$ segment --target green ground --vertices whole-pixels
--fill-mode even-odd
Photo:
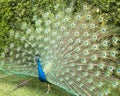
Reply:
[[[37,78],[34,78],[30,81],[28,83],[24,84],[21,86],[17,88],[15,87],[17,86],[21,83],[32,78],[29,77],[19,76],[7,76],[9,77],[1,78],[0,81],[0,96],[72,96],[65,91],[64,90],[57,87],[53,85],[51,86],[52,90],[49,94],[45,93],[47,92],[47,84],[39,81]],[[120,88],[116,89],[118,90],[113,90],[111,94],[108,96],[120,96]],[[2,74],[3,73],[0,73],[0,78]],[[16,90],[13,90],[14,89]]]
[[[34,78],[30,81],[22,86],[21,86],[16,89],[15,89],[18,85],[26,80],[30,79],[30,77],[16,76],[11,76],[4,78],[0,79],[0,96],[72,96],[68,94],[68,93],[61,89],[57,87],[52,85],[52,87],[51,85],[52,90],[48,95],[47,93],[47,84],[39,81],[37,78]],[[1,77],[1,72],[0,75]],[[16,90],[13,90],[14,89]]]

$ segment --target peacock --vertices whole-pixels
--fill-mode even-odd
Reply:
[[[111,89],[119,87],[119,81],[113,74],[120,76],[120,63],[117,57],[119,54],[118,46],[120,38],[116,36],[115,29],[113,25],[106,24],[105,19],[104,21],[104,16],[98,15],[99,8],[95,8],[87,4],[82,5],[82,9],[78,12],[74,12],[74,6],[60,6],[58,3],[55,7],[56,10],[60,10],[54,13],[49,10],[40,14],[33,14],[31,21],[34,23],[26,22],[22,22],[18,25],[15,26],[18,27],[18,30],[11,29],[9,32],[10,43],[3,49],[5,49],[0,55],[0,70],[9,75],[20,75],[18,74],[34,77],[38,77],[40,81],[55,85],[59,87],[64,89],[75,96],[103,96],[107,95],[112,92]],[[49,90],[50,92],[50,86],[48,86]]]

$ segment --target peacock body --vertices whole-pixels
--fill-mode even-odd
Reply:
[[[100,10],[96,8],[92,9],[86,3],[81,11],[74,14],[72,14],[73,8],[71,5],[69,8],[64,8],[64,11],[62,10],[54,14],[50,11],[44,13],[40,16],[34,15],[32,20],[35,24],[31,24],[27,22],[22,22],[18,30],[11,29],[9,33],[10,41],[11,43],[6,46],[5,51],[1,53],[0,62],[0,70],[8,74],[23,74],[28,76],[37,77],[42,81],[50,83],[56,85],[77,96],[102,96],[107,95],[111,92],[111,88],[115,88],[119,85],[119,81],[112,75],[115,71],[119,75],[120,73],[118,67],[119,67],[119,63],[117,59],[117,55],[119,54],[119,50],[111,47],[113,43],[116,47],[119,40],[120,39],[114,36],[114,26],[109,26],[105,24],[102,16],[97,16],[93,14]],[[56,10],[59,9],[59,6],[55,6]]]

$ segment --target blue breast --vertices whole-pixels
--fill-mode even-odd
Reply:
[[[39,80],[43,82],[47,82],[47,80],[44,72],[41,65],[40,59],[38,59],[37,62],[38,66],[38,70]]]

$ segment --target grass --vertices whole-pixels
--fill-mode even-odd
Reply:
[[[62,89],[58,88],[57,86],[51,85],[51,89],[52,89],[50,93],[48,95],[47,92],[47,84],[39,81],[38,78],[34,78],[30,81],[25,84],[22,85],[17,88],[16,87],[21,83],[27,80],[31,79],[31,77],[19,76],[7,76],[9,77],[1,78],[0,81],[0,96],[73,96],[71,95]],[[116,89],[118,90],[113,90],[109,96],[120,96],[120,88]],[[0,73],[0,77],[4,74]],[[14,89],[16,90],[13,90]]]
[[[0,96],[71,96],[71,95],[62,89],[58,88],[57,86],[51,85],[51,91],[48,95],[47,92],[47,84],[39,81],[38,78],[34,78],[30,81],[25,84],[24,84],[21,86],[17,88],[16,87],[21,83],[27,80],[31,79],[31,77],[19,76],[8,76],[10,77],[1,78],[0,81]],[[2,75],[0,72],[0,76]],[[13,90],[14,89],[16,90]]]

